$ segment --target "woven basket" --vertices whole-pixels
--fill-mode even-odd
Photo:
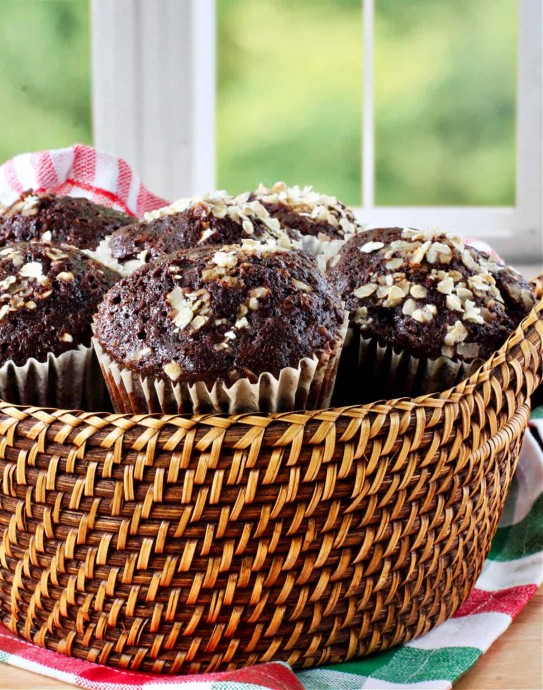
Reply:
[[[336,662],[391,647],[422,634],[452,615],[469,593],[487,555],[515,467],[530,408],[529,398],[539,380],[543,334],[542,301],[487,363],[470,378],[445,393],[347,408],[276,415],[169,417],[85,413],[0,405],[0,614],[4,623],[21,637],[61,653],[127,669],[175,673],[223,670],[279,658],[301,668]]]

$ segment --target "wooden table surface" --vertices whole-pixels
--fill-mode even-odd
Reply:
[[[487,653],[476,664],[455,686],[455,690],[541,690],[543,686],[543,586],[536,594],[527,606],[512,623],[508,630],[497,640]],[[0,664],[0,690],[30,689],[35,690],[74,687],[69,685],[9,666]]]

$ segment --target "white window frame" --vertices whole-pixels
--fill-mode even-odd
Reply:
[[[94,140],[97,147],[122,156],[131,163],[151,190],[169,199],[205,192],[215,188],[215,159],[216,39],[215,0],[92,0],[93,33],[92,48]],[[362,206],[355,211],[371,226],[396,225],[420,227],[439,226],[468,236],[490,240],[499,253],[510,261],[541,262],[543,217],[543,114],[542,0],[519,0],[519,46],[517,96],[517,148],[516,205],[511,207],[437,206],[374,206],[373,28],[374,0],[361,0],[363,8],[364,55],[363,94]]]

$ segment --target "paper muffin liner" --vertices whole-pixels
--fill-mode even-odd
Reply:
[[[105,352],[96,338],[92,341],[116,412],[135,414],[156,413],[171,414],[225,413],[234,414],[252,412],[283,412],[305,409],[318,409],[328,407],[331,400],[342,347],[346,332],[346,320],[328,352],[322,351],[311,358],[302,358],[297,368],[288,367],[281,370],[277,377],[267,372],[261,374],[255,383],[246,378],[238,380],[229,386],[222,381],[218,381],[210,388],[204,381],[191,384],[181,382],[177,383],[156,378],[144,377],[117,363]]]
[[[92,348],[81,345],[76,349],[70,350],[58,356],[49,353],[45,362],[39,362],[32,357],[24,365],[18,366],[12,361],[6,362],[0,369],[0,398],[7,403],[69,409],[102,410],[112,409],[106,387],[101,376],[98,362]]]
[[[383,345],[374,338],[363,338],[358,328],[348,328],[339,368],[333,399],[333,404],[338,406],[360,404],[382,399],[391,399],[399,397],[412,397],[446,390],[452,387],[468,376],[480,366],[481,359],[469,363],[456,361],[444,356],[433,359],[427,358],[417,358],[402,350],[397,349],[392,345]]]

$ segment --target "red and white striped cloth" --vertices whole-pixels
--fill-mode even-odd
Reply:
[[[79,196],[107,206],[113,207],[136,216],[142,216],[144,212],[152,210],[168,204],[170,202],[153,194],[146,188],[127,162],[86,145],[77,144],[68,148],[19,155],[0,166],[0,202],[6,205],[11,203],[23,192],[29,189],[36,191],[51,191],[62,195]]]

